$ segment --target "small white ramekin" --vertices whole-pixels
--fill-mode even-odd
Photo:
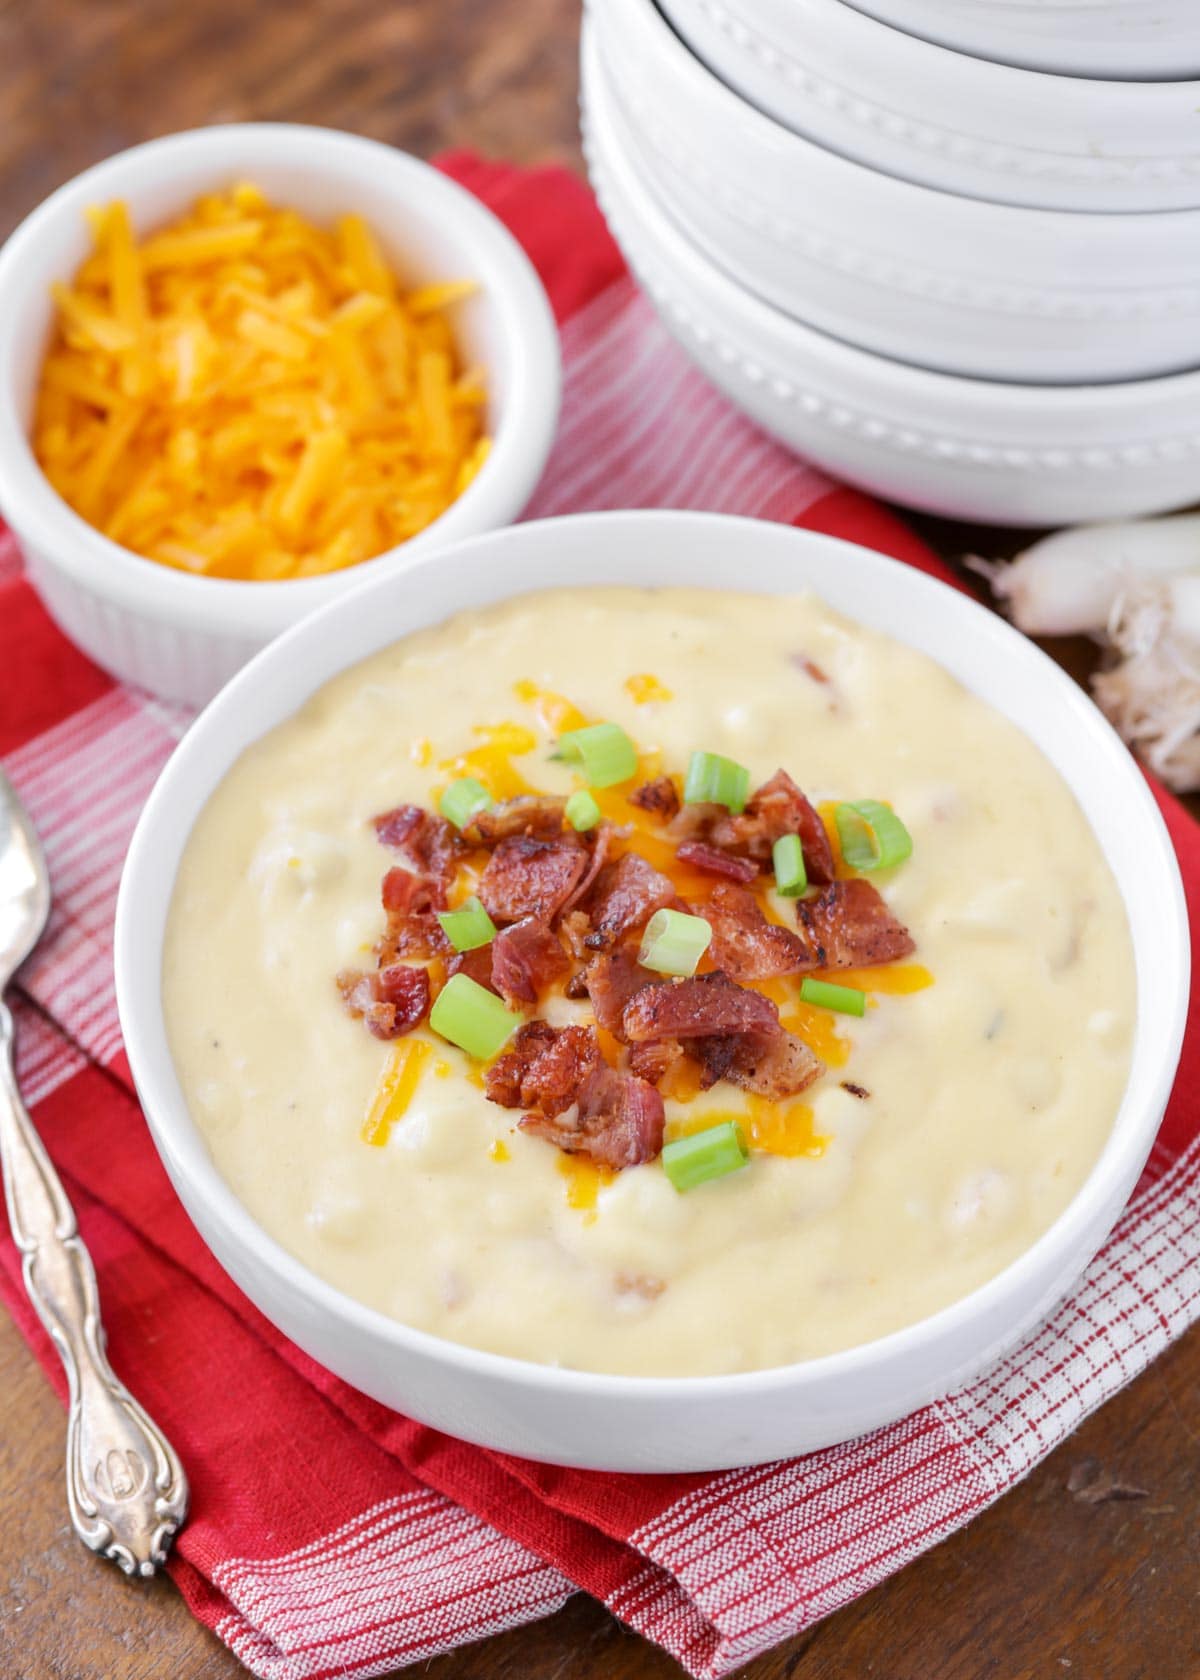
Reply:
[[[132,148],[89,169],[56,191],[17,228],[0,253],[0,504],[48,610],[68,635],[111,674],[173,700],[202,704],[260,647],[311,611],[370,577],[393,575],[434,547],[511,522],[523,508],[541,474],[557,422],[561,376],[557,331],[545,292],[523,251],[501,223],[468,192],[425,163],[374,140],[302,125],[244,124],[184,132]],[[358,566],[324,577],[261,583],[195,577],[144,559],[107,539],[73,512],[49,484],[34,458],[28,436],[41,362],[53,321],[50,283],[70,279],[90,247],[83,211],[91,204],[124,199],[140,233],[182,212],[199,194],[250,178],[273,199],[323,223],[350,211],[366,216],[408,284],[463,278],[478,281],[479,292],[456,307],[453,325],[468,360],[485,366],[489,380],[490,456],[472,484],[438,520],[408,542]]]
[[[137,1088],[164,1165],[189,1215],[218,1260],[265,1316],[317,1361],[376,1399],[426,1423],[500,1451],[608,1471],[696,1471],[769,1460],[841,1441],[902,1416],[958,1384],[1009,1347],[1061,1298],[1110,1231],[1146,1160],[1171,1090],[1187,1012],[1190,943],[1179,869],[1160,813],[1132,757],[1082,689],[1027,639],[967,596],[874,552],[782,524],[692,513],[639,511],[584,515],[522,524],[456,546],[446,565],[427,555],[404,577],[378,577],[288,633],[236,678],[186,734],[145,807],[125,863],[116,917],[115,976],[121,1024]],[[221,1176],[189,1111],[169,1047],[163,1003],[163,942],[177,870],[199,814],[236,760],[261,736],[294,714],[323,684],[378,649],[468,607],[479,608],[545,587],[611,584],[696,587],[786,596],[811,587],[835,609],[926,654],[1024,732],[1052,763],[1079,802],[1120,888],[1132,938],[1138,1011],[1128,1084],[1102,1154],[1068,1208],[1025,1253],[979,1289],[929,1318],[862,1346],[789,1366],[735,1375],[682,1378],[615,1376],[523,1362],[436,1338],[369,1309],[320,1279],[269,1236]]]

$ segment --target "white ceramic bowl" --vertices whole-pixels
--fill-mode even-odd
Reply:
[[[982,58],[1068,76],[1167,80],[1200,76],[1200,11],[1193,0],[848,0],[848,4],[911,33]]]
[[[1065,78],[965,56],[893,28],[837,0],[660,0],[663,11],[695,54],[723,81],[790,130],[860,163],[926,186],[1002,203],[1069,210],[1136,211],[1200,208],[1200,82],[1146,83]]]
[[[1185,907],[1175,857],[1155,804],[1135,763],[1086,695],[1032,643],[966,596],[875,553],[791,527],[698,514],[636,512],[579,516],[512,527],[418,560],[402,575],[380,576],[290,631],[236,677],[185,736],[147,804],[128,854],[116,916],[116,985],[122,1028],[137,1087],[165,1167],[203,1238],[249,1299],[312,1357],[378,1400],[449,1432],[503,1451],[606,1470],[697,1470],[767,1460],[839,1441],[899,1417],[950,1388],[1014,1342],[1060,1298],[1111,1228],[1147,1157],[1171,1087],[1186,1014],[1189,949]],[[169,1051],[162,1004],[163,937],[176,871],[196,818],[235,760],[254,740],[292,715],[325,681],[399,637],[442,620],[452,612],[563,584],[685,585],[780,594],[812,587],[833,607],[930,655],[1031,737],[1072,788],[1119,882],[1134,940],[1138,1005],[1129,1082],[1109,1140],[1086,1183],[1053,1227],[1012,1265],[974,1294],[910,1328],[843,1353],[759,1373],[687,1379],[620,1378],[541,1366],[466,1348],[411,1329],[351,1300],[315,1276],[264,1233],[218,1173],[188,1112]]]
[[[928,368],[987,378],[1044,382],[1085,382],[1145,377],[1200,366],[1200,210],[1146,213],[1135,217],[1032,209],[962,198],[884,175],[795,135],[742,100],[693,57],[650,0],[603,0],[588,12],[638,170],[689,237],[741,284],[802,321],[858,345]]]
[[[1147,515],[1193,503],[1200,483],[1200,374],[1104,386],[1060,388],[981,381],[922,371],[855,348],[786,317],[734,283],[684,237],[647,189],[622,145],[592,43],[584,53],[586,143],[591,177],[615,238],[668,328],[719,388],[774,435],[832,473],[894,501],[954,517],[1004,525],[1042,526]]]
[[[295,125],[247,124],[179,133],[118,154],[63,185],[22,223],[0,252],[0,509],[16,535],[33,581],[52,615],[85,652],[115,675],[172,699],[200,704],[270,638],[368,575],[397,572],[431,547],[508,522],[520,512],[536,483],[552,442],[559,405],[560,369],[557,330],[544,292],[530,262],[500,222],[465,190],[431,167],[384,144],[334,131]],[[51,487],[35,461],[27,436],[43,351],[52,326],[51,281],[70,279],[90,247],[84,207],[115,198],[126,200],[139,232],[182,212],[200,192],[251,178],[272,198],[322,222],[354,210],[368,217],[401,273],[415,285],[436,279],[477,278],[480,292],[456,308],[453,324],[469,358],[488,368],[491,454],[472,484],[442,517],[407,543],[344,573],[310,579],[260,583],[194,577],[144,559],[108,540],[74,513]]]

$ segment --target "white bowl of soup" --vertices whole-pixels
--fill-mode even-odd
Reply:
[[[373,1398],[465,1439],[538,1459],[615,1471],[699,1470],[774,1459],[852,1437],[931,1401],[1011,1346],[1059,1300],[1104,1240],[1144,1165],[1172,1086],[1189,990],[1186,915],[1173,849],[1138,767],[1084,693],[1033,645],[966,596],[868,550],[790,527],[697,514],[626,512],[537,522],[469,541],[336,601],[261,653],[202,714],[163,773],[131,844],[116,919],[117,993],[131,1063],[153,1136],[181,1200],[218,1259],[254,1303],[310,1355]]]

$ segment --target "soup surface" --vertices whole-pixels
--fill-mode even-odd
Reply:
[[[612,588],[532,594],[409,637],[344,673],[241,757],[199,818],[176,881],[163,968],[168,1031],[187,1102],[221,1173],[266,1231],[325,1280],[384,1313],[441,1336],[520,1358],[608,1372],[691,1375],[763,1368],[843,1349],[905,1326],[969,1293],[1024,1251],[1068,1205],[1103,1148],[1126,1083],[1135,1006],[1131,945],[1118,889],[1068,788],[1028,739],[926,657],[834,614],[819,599]],[[751,1146],[745,1168],[680,1193],[656,1159],[612,1173],[520,1126],[521,1113],[488,1100],[480,1066],[428,1026],[388,1043],[346,1010],[335,976],[374,964],[387,855],[370,819],[409,800],[431,809],[454,778],[474,774],[500,799],[529,787],[563,795],[582,785],[578,768],[550,757],[558,733],[581,718],[619,723],[642,753],[640,771],[681,775],[697,747],[747,766],[754,788],[784,766],[813,800],[884,800],[912,833],[912,856],[869,877],[916,944],[909,958],[839,976],[868,995],[862,1019],[800,1003],[798,974],[763,982],[786,1024],[825,1064],[802,1098],[778,1104],[721,1079],[708,1089],[663,1081],[667,1139],[735,1119]],[[668,834],[627,801],[634,781],[596,795],[607,817],[633,823],[658,861],[671,852]],[[591,1005],[555,986],[538,1012],[555,1024],[592,1021]],[[779,897],[766,879],[755,886],[770,919],[795,929],[797,900]],[[379,1100],[406,1057],[409,1087],[381,1126]]]

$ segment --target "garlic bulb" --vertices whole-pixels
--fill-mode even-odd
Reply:
[[[1105,668],[1092,679],[1093,696],[1122,736],[1170,786],[1181,792],[1200,788],[1200,515],[1190,514],[1155,520],[1073,528],[1040,540],[1009,564],[971,560],[972,568],[985,574],[1019,628],[1028,633],[1046,635],[1090,634],[1105,646],[1109,655]]]
[[[1036,542],[1008,564],[971,559],[967,564],[987,577],[1018,627],[1027,633],[1047,635],[1100,634],[1106,631],[1117,601],[1132,582],[1200,570],[1200,513],[1158,519],[1066,528]]]

